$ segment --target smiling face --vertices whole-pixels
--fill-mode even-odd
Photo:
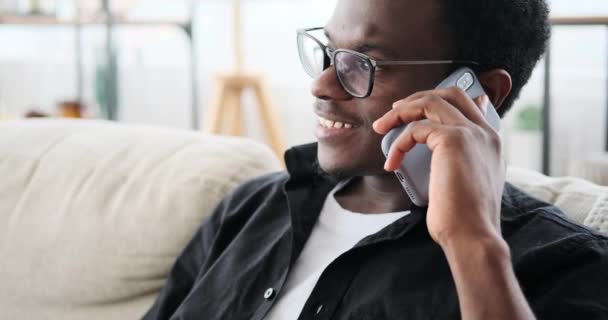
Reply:
[[[369,97],[362,99],[352,97],[342,88],[336,76],[333,65],[325,71],[312,83],[312,94],[317,98],[314,109],[320,120],[316,132],[318,140],[318,159],[322,170],[332,175],[349,176],[358,176],[387,174],[383,169],[384,157],[380,148],[382,137],[372,130],[372,123],[390,110],[393,103],[419,91],[433,89],[448,73],[448,66],[426,66],[394,66],[376,69],[373,91]],[[331,19],[325,28],[329,41],[328,46],[332,49],[351,49],[368,55],[375,60],[432,60],[447,59],[445,34],[441,29],[440,10],[433,0],[340,0]]]

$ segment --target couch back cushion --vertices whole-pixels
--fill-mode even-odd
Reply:
[[[507,180],[532,195],[539,199],[552,204],[558,207],[573,220],[590,228],[608,235],[608,187],[604,186],[600,186],[579,178],[571,177],[549,177],[534,171],[518,168],[510,167],[507,173]]]
[[[100,121],[29,120],[0,122],[0,258],[0,312],[3,319],[139,319],[154,300],[177,256],[207,215],[227,192],[249,178],[281,169],[279,162],[267,147],[245,139],[211,136],[194,132],[138,126],[126,126]]]

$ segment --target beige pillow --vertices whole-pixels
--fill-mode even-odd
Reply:
[[[518,168],[510,167],[507,173],[507,180],[527,192],[541,200],[554,204],[572,219],[591,228],[608,235],[608,187],[597,185],[582,179],[571,177],[549,177],[534,171]]]
[[[249,178],[280,169],[279,162],[266,146],[244,139],[210,136],[195,132],[139,126],[126,126],[100,121],[29,120],[0,122],[0,258],[0,319],[135,319],[141,317],[156,297],[175,259],[205,217],[227,192]]]

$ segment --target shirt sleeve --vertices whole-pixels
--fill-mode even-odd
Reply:
[[[152,320],[169,319],[175,312],[192,288],[203,266],[209,259],[217,233],[219,232],[228,199],[224,199],[213,212],[208,220],[202,224],[174,264],[166,282],[157,299],[151,308],[143,317],[144,320]]]
[[[541,286],[536,298],[532,305],[534,311],[538,319],[585,319],[589,320],[600,319],[608,319],[608,239],[602,237],[576,244],[576,250],[567,250],[571,253],[553,261],[544,259],[543,263],[536,266],[543,273],[538,275],[538,281],[546,284]]]

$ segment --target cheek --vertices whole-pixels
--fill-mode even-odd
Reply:
[[[395,93],[391,93],[384,90],[379,89],[373,93],[370,97],[366,99],[365,104],[361,106],[365,111],[365,117],[371,130],[373,122],[383,116],[392,109],[393,104],[400,99]]]
[[[440,82],[442,71],[435,68],[423,69],[414,67],[408,68],[404,67],[398,71],[394,70],[388,71],[382,74],[378,74],[374,87],[374,91],[372,96],[391,102],[388,103],[389,107],[395,102],[404,99],[417,92],[432,89]]]
[[[376,108],[383,112],[383,114],[391,110],[393,104],[398,101],[407,97],[418,90],[411,83],[410,79],[394,74],[389,75],[385,74],[382,76],[379,75],[373,89],[372,95],[370,96],[370,100],[374,101]]]

